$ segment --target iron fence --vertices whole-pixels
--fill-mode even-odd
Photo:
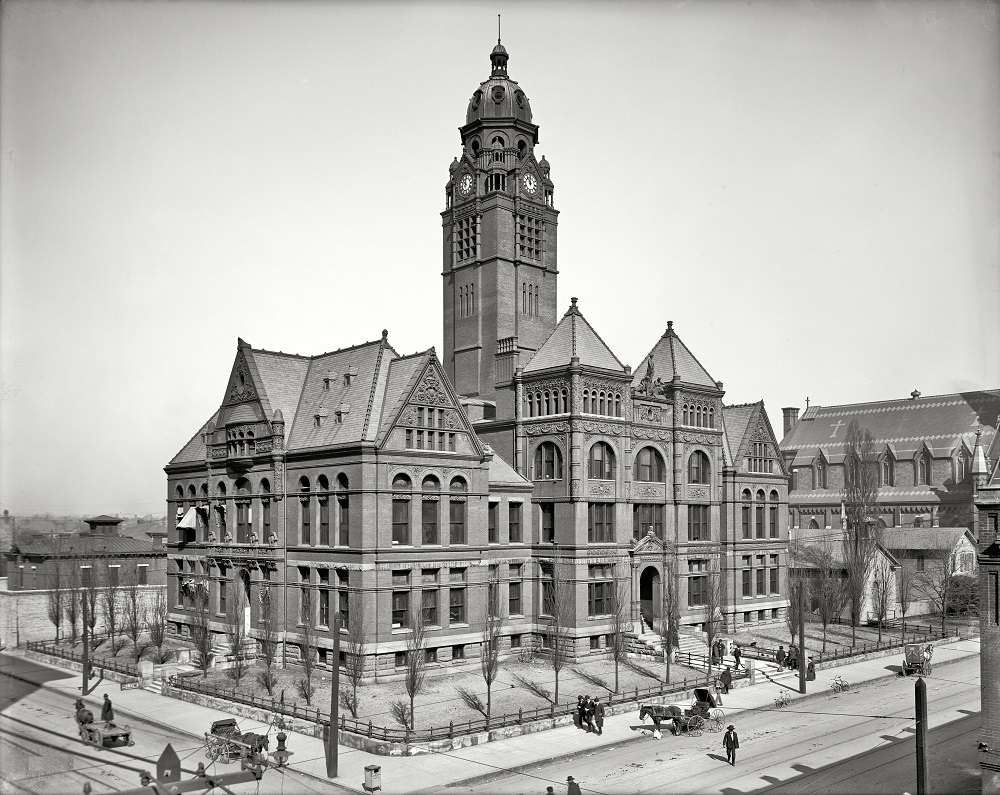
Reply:
[[[69,649],[61,648],[51,641],[28,641],[25,647],[29,650],[68,660],[83,663],[83,653]],[[134,664],[112,658],[102,657],[95,657],[91,655],[89,661],[92,667],[96,669],[109,669],[119,673],[138,678],[140,677],[138,666]]]

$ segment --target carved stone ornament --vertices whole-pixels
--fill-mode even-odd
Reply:
[[[538,392],[543,392],[547,390],[550,392],[558,392],[564,389],[569,389],[569,384],[564,381],[545,381],[541,382],[524,384],[525,393],[531,394]]]
[[[655,376],[655,369],[653,359],[649,357],[646,372],[640,382],[639,386],[635,389],[635,393],[652,397],[666,398],[666,384],[659,378]]]
[[[620,436],[625,434],[624,426],[614,423],[583,421],[583,427],[584,431],[591,434],[610,435]]]
[[[210,458],[215,460],[228,458],[228,451],[225,445],[218,446],[209,448],[208,453]]]
[[[590,484],[589,493],[596,496],[611,496],[614,492],[614,484],[597,482]]]
[[[482,101],[483,93],[480,89],[474,92],[474,93],[471,99],[471,104],[473,109],[477,109]]]
[[[449,401],[440,380],[432,368],[429,368],[414,394],[414,398],[417,402],[432,406],[447,405]]]
[[[751,438],[754,441],[770,443],[771,441],[771,437],[764,425],[763,421],[759,420],[757,425]]]
[[[706,486],[688,486],[687,490],[689,499],[709,499],[709,488]]]
[[[635,407],[634,416],[636,422],[644,422],[652,424],[662,424],[662,411],[660,407],[645,405],[639,405]]]
[[[258,453],[272,452],[273,448],[273,444],[271,439],[264,438],[258,441],[256,448]]]
[[[247,402],[257,398],[257,394],[254,388],[245,360],[242,355],[237,362],[231,387],[226,404],[233,404]]]
[[[690,445],[706,445],[708,446],[716,444],[720,438],[719,436],[713,436],[691,433],[681,433],[681,439],[686,443]]]
[[[458,411],[447,411],[445,414],[445,425],[447,429],[454,430],[462,429],[462,424]]]
[[[505,92],[504,86],[497,85],[492,88],[491,94],[493,101],[498,104],[502,102],[504,98]]]
[[[406,426],[416,426],[416,407],[409,406],[400,414],[399,425]]]
[[[667,430],[658,430],[649,428],[637,427],[633,427],[632,432],[632,437],[638,439],[657,440],[666,442],[670,441],[671,436],[671,432]]]
[[[662,498],[664,495],[664,490],[662,486],[641,486],[637,485],[634,489],[633,494],[634,497],[645,497]]]
[[[565,433],[570,429],[566,422],[527,424],[524,431],[529,435],[560,434]]]

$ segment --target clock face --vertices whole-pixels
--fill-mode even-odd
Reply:
[[[468,196],[472,190],[473,182],[471,174],[464,174],[460,181],[459,188],[462,195]]]
[[[538,186],[537,180],[533,174],[525,174],[523,178],[523,184],[526,192],[533,195],[536,191]]]

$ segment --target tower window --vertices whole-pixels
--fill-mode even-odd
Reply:
[[[521,258],[540,259],[541,221],[534,217],[523,215],[517,215],[517,221],[519,254]]]
[[[456,252],[458,260],[463,261],[475,258],[476,252],[477,223],[475,216],[469,216],[458,221],[456,228]]]

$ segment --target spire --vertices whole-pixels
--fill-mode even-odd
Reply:
[[[508,53],[501,43],[500,26],[500,16],[498,13],[498,41],[491,54],[492,76],[499,76],[506,77],[507,73],[507,67]]]
[[[974,483],[978,485],[984,485],[989,472],[986,462],[985,455],[980,442],[982,431],[981,425],[977,430],[975,443],[972,455],[972,474]]]

